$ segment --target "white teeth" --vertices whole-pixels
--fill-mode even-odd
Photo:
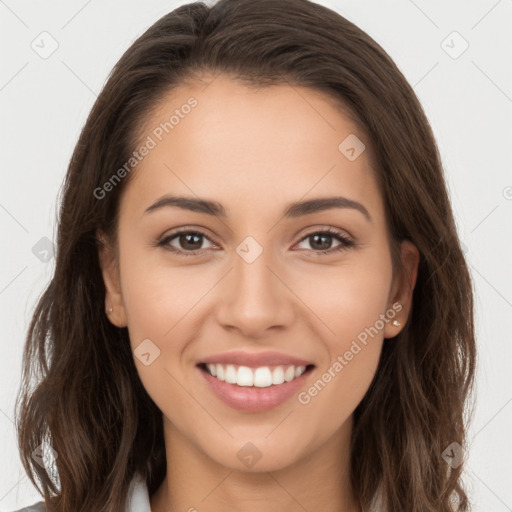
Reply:
[[[272,385],[272,375],[268,367],[262,367],[256,369],[254,373],[254,386],[259,387],[267,387]]]
[[[254,378],[253,372],[249,367],[241,366],[238,368],[237,377],[237,385],[242,386],[253,386]]]
[[[293,366],[291,366],[287,368],[284,374],[285,381],[288,382],[294,379],[295,375],[295,367]]]
[[[217,372],[216,378],[217,378],[222,381],[226,380],[225,379],[225,375],[224,368],[221,364],[217,364],[216,367],[216,374]]]
[[[211,375],[219,380],[245,387],[268,387],[272,385],[279,385],[299,377],[305,372],[307,366],[287,366],[289,367],[278,366],[271,370],[268,366],[253,368],[243,366],[235,367],[235,365],[229,364],[225,366],[221,364],[207,364],[206,368]]]
[[[272,384],[277,385],[282,384],[284,381],[284,372],[283,367],[279,366],[274,369],[274,370],[272,374]]]
[[[225,381],[232,384],[236,384],[237,380],[237,373],[234,366],[232,365],[227,365],[225,373]]]
[[[217,374],[216,369],[216,365],[212,364],[208,364],[207,366],[209,371],[211,375],[215,377]]]

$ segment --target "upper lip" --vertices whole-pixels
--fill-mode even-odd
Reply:
[[[313,364],[309,361],[285,354],[270,351],[254,353],[239,351],[234,351],[213,355],[201,360],[200,363],[211,364],[231,364],[255,368],[265,366],[305,366]]]

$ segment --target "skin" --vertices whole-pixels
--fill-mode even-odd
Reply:
[[[148,367],[134,357],[142,383],[163,414],[168,470],[162,485],[151,498],[151,512],[198,510],[208,512],[235,510],[251,511],[359,511],[348,481],[352,413],[365,395],[377,368],[384,338],[394,338],[403,328],[410,309],[419,256],[416,246],[404,241],[401,246],[406,278],[393,277],[382,197],[373,174],[369,144],[357,160],[349,161],[337,148],[350,133],[365,141],[365,134],[335,106],[331,97],[310,89],[281,85],[254,90],[221,74],[212,83],[195,81],[172,91],[144,123],[141,140],[193,95],[199,103],[137,166],[133,178],[123,192],[120,205],[118,258],[113,247],[103,249],[100,255],[110,321],[118,327],[128,327],[133,350],[148,337],[161,352]],[[402,326],[389,323],[305,406],[295,396],[267,412],[251,413],[234,410],[214,396],[198,374],[196,363],[206,356],[236,350],[251,352],[272,350],[306,359],[316,364],[303,390],[312,385],[351,345],[353,340],[398,301],[403,307],[396,317]],[[362,203],[371,215],[371,223],[357,209],[337,208],[284,220],[283,209],[293,201],[340,195]],[[229,213],[224,219],[167,206],[145,215],[144,210],[166,193],[211,199],[222,203]],[[177,255],[155,244],[180,226],[202,231],[206,236],[195,241],[204,253],[190,256]],[[322,248],[309,236],[331,226],[357,244],[329,254],[318,254]],[[254,238],[264,250],[250,265],[235,250],[248,235]],[[247,442],[252,442],[263,456],[249,469],[236,455]],[[168,245],[193,253],[183,238],[176,237]],[[341,245],[336,238],[325,239],[332,249]]]

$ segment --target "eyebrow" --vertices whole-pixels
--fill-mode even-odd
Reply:
[[[284,218],[294,218],[335,208],[356,210],[363,214],[367,221],[372,222],[372,218],[364,205],[358,202],[348,198],[340,196],[320,198],[295,202],[288,205],[283,214]],[[227,217],[227,212],[223,205],[216,201],[184,196],[164,195],[145,210],[144,215],[165,207],[173,207],[223,218]]]

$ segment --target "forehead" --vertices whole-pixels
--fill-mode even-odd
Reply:
[[[227,210],[243,207],[244,211],[257,214],[276,205],[310,197],[341,195],[359,201],[364,201],[377,217],[382,214],[383,206],[371,164],[371,150],[366,135],[351,118],[340,110],[336,102],[326,94],[312,89],[288,85],[274,85],[256,89],[221,75],[209,80],[191,82],[171,90],[148,115],[141,126],[138,147],[149,143],[151,148],[138,164],[123,196],[122,210],[141,214],[150,201],[166,193],[182,193],[215,199],[225,204]]]

